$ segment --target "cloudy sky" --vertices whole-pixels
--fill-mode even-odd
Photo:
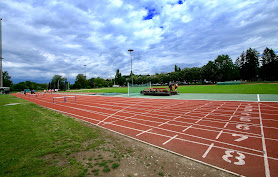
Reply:
[[[127,49],[133,49],[133,74],[152,74],[173,71],[175,63],[182,68],[187,67],[201,67],[210,60],[214,60],[218,55],[227,54],[234,60],[244,51],[249,48],[255,48],[261,53],[267,46],[277,52],[278,48],[278,1],[274,0],[138,0],[20,0],[0,0],[0,17],[2,21],[3,55],[3,70],[9,72],[14,82],[29,80],[39,82],[49,82],[56,73],[74,80],[77,74],[85,72],[85,64],[87,72],[87,78],[96,77],[113,78],[118,68],[123,75],[128,75],[130,71],[130,54]]]

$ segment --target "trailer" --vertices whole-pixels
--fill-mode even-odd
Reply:
[[[180,94],[176,91],[171,91],[166,88],[146,88],[140,92],[141,94],[146,95],[161,96],[167,96]]]

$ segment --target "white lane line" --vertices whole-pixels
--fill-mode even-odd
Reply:
[[[166,144],[178,136],[179,135],[176,135],[174,136],[162,144],[165,145]]]
[[[179,118],[181,118],[181,117],[190,113],[200,108],[201,108],[206,105],[209,104],[208,102],[207,104],[205,104],[199,107],[194,109],[194,110],[189,111],[181,115],[178,115],[180,116],[173,118],[175,119],[171,119],[165,122],[158,125],[158,127],[163,126],[161,125],[167,124],[172,121],[174,121]],[[147,132],[143,132],[139,135],[143,135],[141,134],[145,133]]]
[[[184,132],[193,126],[191,125],[189,126],[185,129],[181,132]]]
[[[273,108],[278,109],[278,107],[273,106],[266,104],[263,105]]]
[[[226,128],[226,127],[229,123],[230,122],[226,122],[226,125],[225,123],[224,128]]]
[[[135,136],[138,136],[147,132],[153,129],[151,128],[138,134]]]
[[[124,121],[140,125],[143,125],[147,127],[154,128],[161,130],[167,131],[168,132],[172,132],[172,133],[184,135],[200,139],[207,140],[215,142],[222,144],[224,144],[245,149],[261,153],[263,152],[260,150],[252,149],[247,147],[241,146],[240,146],[233,144],[223,142],[212,139],[210,139],[206,138],[193,135],[180,132],[176,131],[163,128],[153,126],[144,124],[131,121],[125,120]],[[113,124],[112,125],[123,127],[126,127],[121,125],[115,124],[111,123]],[[148,132],[146,133],[155,134],[152,132]],[[139,130],[141,132],[144,130]],[[127,128],[129,128],[128,126]],[[135,129],[137,130],[139,129]]]
[[[202,119],[203,118],[199,119],[199,120],[195,122],[195,124],[201,121]]]
[[[212,143],[203,155],[202,157],[205,158],[211,149],[214,145],[214,143]]]
[[[223,132],[223,130],[221,130],[217,136],[216,139],[218,139]]]
[[[126,109],[131,106],[128,106],[124,108],[120,110],[119,110],[116,112],[110,115],[101,121],[96,125],[98,125],[106,120],[116,114],[124,110],[125,109]]]
[[[259,94],[257,94],[257,98],[258,102],[260,102],[260,98]]]
[[[209,144],[203,143],[196,141],[189,140],[181,138],[176,137],[175,139],[178,140],[185,142],[190,142],[196,144],[202,145],[209,146]],[[172,138],[171,136],[166,135],[153,132],[148,132],[146,133],[151,134],[163,137]],[[239,150],[237,151],[239,152],[255,156],[259,157],[263,157],[263,155],[257,154],[252,153]],[[133,128],[120,125],[116,124],[111,123],[113,124],[111,125],[113,125],[124,128],[133,130],[138,131],[143,131],[138,129]],[[226,150],[228,149],[225,147],[217,146],[213,146],[216,148]],[[278,161],[278,158],[270,157],[267,158],[271,159],[276,160]],[[215,140],[214,142],[216,142],[221,143],[221,142]],[[262,153],[261,150],[260,153]],[[244,149],[246,149],[245,147]]]
[[[262,117],[261,116],[260,103],[258,103],[259,113],[261,127],[262,143],[264,154],[264,159],[265,173],[266,177],[270,177],[270,173],[268,159],[266,146],[265,141],[265,139],[263,127]]]
[[[121,112],[126,109],[132,106],[134,106],[139,103],[143,102],[145,101],[140,101],[142,102],[139,102],[134,105],[130,105],[124,108],[123,108],[120,110],[110,115],[101,121],[96,125],[98,125],[106,120],[111,117],[120,112]]]
[[[227,102],[225,102],[213,110],[209,113],[208,113],[203,117],[196,121],[193,125],[198,123],[199,122],[204,118],[205,118],[219,108],[225,104]],[[192,128],[190,127],[192,126],[188,127],[181,132],[183,132],[189,129],[190,128]]]
[[[223,132],[223,131],[231,121],[231,120],[241,105],[241,102],[239,105],[230,117],[228,121],[227,123],[226,121],[226,123],[222,129],[217,136],[216,139],[218,139]]]

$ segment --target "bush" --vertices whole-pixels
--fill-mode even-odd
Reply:
[[[121,165],[117,163],[113,163],[112,166],[113,169],[115,169],[119,167]]]

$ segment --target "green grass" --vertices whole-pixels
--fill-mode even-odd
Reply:
[[[88,145],[96,147],[103,143],[103,140],[96,140],[99,136],[100,132],[87,126],[84,124],[68,117],[50,110],[45,109],[25,100],[9,95],[0,95],[0,176],[80,176],[84,176],[87,170],[85,166],[80,163],[76,158],[69,155],[72,153],[86,150],[82,145],[89,140],[96,142]],[[3,106],[9,103],[20,103],[22,104],[11,106]],[[68,163],[62,164],[58,163],[66,161]]]
[[[258,84],[252,84],[232,85],[197,85],[179,86],[177,90],[181,93],[223,93],[244,94],[278,94],[278,84],[273,83],[265,84],[262,83]],[[128,92],[126,87],[121,87],[119,88],[107,88],[99,89],[81,90],[75,91],[78,92],[83,92],[104,93],[126,93]],[[163,86],[156,86],[155,87],[163,88],[167,88],[169,87]],[[140,89],[143,90],[144,88]]]
[[[126,87],[120,87],[118,88],[115,87],[111,88],[102,88],[88,89],[74,90],[70,90],[66,92],[78,92],[93,93],[126,93],[128,92],[128,88]]]
[[[278,94],[278,84],[243,84],[241,85],[209,85],[189,86],[184,86],[178,87],[178,91],[181,93],[224,93],[243,94]]]

